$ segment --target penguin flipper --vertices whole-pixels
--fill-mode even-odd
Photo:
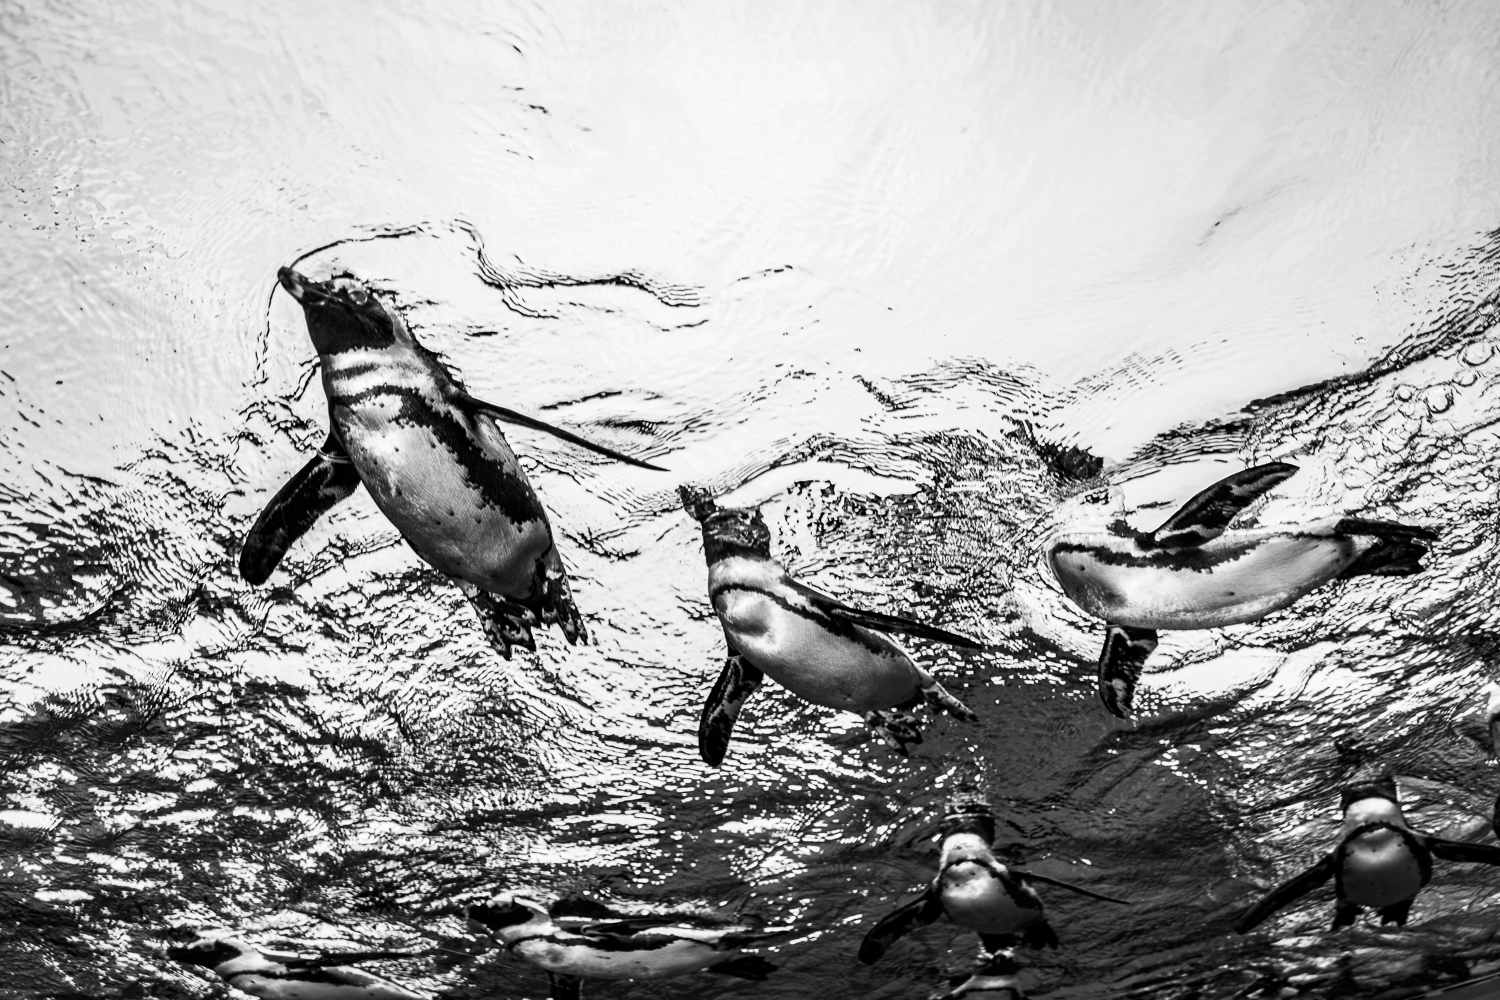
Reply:
[[[308,531],[319,517],[353,493],[360,484],[358,473],[338,439],[331,432],[321,449],[280,489],[260,515],[246,537],[239,558],[240,576],[253,585],[259,585],[269,578],[291,544]]]
[[[1500,866],[1500,846],[1453,841],[1428,835],[1425,839],[1426,845],[1434,857],[1447,861],[1478,863]]]
[[[1120,718],[1128,718],[1135,688],[1147,658],[1157,645],[1157,632],[1153,629],[1136,628],[1107,623],[1105,639],[1098,666],[1098,688],[1101,701],[1112,714]]]
[[[1019,869],[1011,868],[1011,872],[1028,880],[1056,886],[1081,895],[1104,901],[1125,905],[1134,905],[1131,901],[1095,892],[1071,883]]]
[[[874,964],[882,957],[890,945],[916,928],[933,922],[944,913],[939,893],[932,886],[919,898],[902,906],[882,919],[865,935],[858,953],[858,960],[864,964]]]
[[[581,977],[560,973],[549,972],[549,978],[551,986],[551,1000],[581,1000],[581,989],[583,981]]]
[[[714,767],[722,766],[733,727],[744,704],[762,682],[764,674],[740,654],[731,650],[720,675],[702,709],[698,731],[700,754],[703,761]]]
[[[1285,882],[1273,890],[1239,920],[1233,929],[1240,934],[1245,934],[1278,910],[1319,887],[1331,879],[1336,871],[1335,854],[1328,854],[1315,865]]]
[[[1244,470],[1222,479],[1196,494],[1164,523],[1147,537],[1153,547],[1175,547],[1199,545],[1221,534],[1237,514],[1270,490],[1297,472],[1299,467],[1287,463],[1275,462]]]
[[[766,981],[770,973],[776,971],[777,966],[760,956],[745,955],[707,967],[704,971],[752,981]]]
[[[908,617],[863,610],[845,604],[828,595],[795,580],[787,580],[789,586],[830,617],[878,631],[910,635],[969,649],[985,649],[984,643]]]
[[[454,402],[467,408],[473,413],[486,415],[494,419],[544,432],[594,452],[624,463],[656,471],[668,471],[662,467],[631,457],[540,420],[501,406],[481,400],[465,392],[455,390]]]

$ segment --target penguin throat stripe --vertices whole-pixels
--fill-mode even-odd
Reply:
[[[753,593],[763,597],[782,609],[816,624],[833,635],[852,640],[872,652],[883,655],[890,655],[892,649],[876,641],[866,632],[848,621],[828,614],[815,606],[791,603],[778,594],[757,586],[737,583],[724,583],[710,591],[710,602],[714,603],[720,595],[735,591]]]
[[[535,494],[516,466],[485,450],[451,408],[436,408],[419,389],[384,383],[348,396],[334,396],[331,401],[335,406],[352,407],[382,397],[394,398],[401,402],[398,411],[390,417],[391,423],[427,430],[450,452],[463,471],[465,479],[485,504],[497,509],[516,525],[545,520],[545,514]]]

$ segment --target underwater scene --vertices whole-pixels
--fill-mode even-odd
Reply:
[[[1500,402],[1500,6],[1471,2],[741,2],[219,3],[194,0],[0,3],[0,776],[0,998],[619,998],[1201,1000],[1500,996],[1500,690],[1496,495]]]

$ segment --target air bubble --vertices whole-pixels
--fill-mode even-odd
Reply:
[[[1396,387],[1394,394],[1397,399],[1404,402],[1412,400],[1416,394],[1416,390],[1411,385],[1405,384],[1401,384]]]
[[[1438,414],[1444,412],[1451,408],[1454,401],[1451,387],[1446,384],[1437,384],[1429,387],[1423,394],[1423,400],[1431,414]]]
[[[1473,366],[1479,366],[1490,360],[1494,353],[1494,348],[1490,343],[1482,341],[1468,345],[1461,354],[1461,360],[1466,364]]]

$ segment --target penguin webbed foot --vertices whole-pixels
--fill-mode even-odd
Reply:
[[[1056,948],[1060,947],[1060,942],[1054,930],[1044,918],[1039,919],[1030,926],[1021,938],[1021,943],[1026,946],[1039,949],[1044,948]]]
[[[1362,911],[1361,907],[1349,903],[1341,902],[1336,906],[1334,919],[1330,927],[1330,931],[1336,931],[1354,924]]]
[[[891,710],[877,710],[864,713],[865,724],[875,730],[892,750],[904,757],[909,755],[909,746],[922,744],[923,738],[920,727],[920,720],[914,713]]]
[[[1378,911],[1381,925],[1390,922],[1395,923],[1398,927],[1406,924],[1409,916],[1409,912],[1414,899],[1408,899],[1384,908]]]
[[[527,608],[496,596],[472,584],[460,583],[461,588],[477,614],[486,636],[499,654],[508,661],[511,657],[512,648],[518,646],[535,652],[536,647],[532,627],[538,624],[536,615]]]
[[[972,722],[978,721],[978,715],[946,690],[939,682],[933,680],[922,688],[922,697],[934,713],[944,712],[963,721]]]

